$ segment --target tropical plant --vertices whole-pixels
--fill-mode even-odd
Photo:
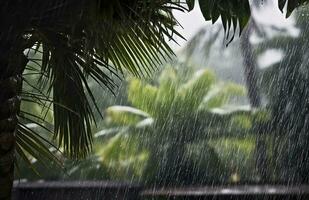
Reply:
[[[58,139],[58,145],[63,149],[64,153],[74,158],[84,157],[90,150],[92,142],[91,125],[94,120],[94,113],[90,105],[90,101],[96,103],[87,81],[90,77],[101,85],[111,89],[115,87],[113,79],[126,69],[135,75],[148,74],[160,64],[162,59],[171,57],[172,51],[165,41],[165,37],[172,38],[173,34],[178,34],[173,28],[177,23],[172,14],[173,9],[185,9],[179,3],[170,1],[153,1],[148,3],[140,1],[118,1],[114,2],[94,1],[81,1],[77,2],[68,0],[64,1],[34,2],[30,1],[4,1],[0,2],[1,10],[1,34],[0,38],[1,66],[0,70],[1,90],[0,100],[1,104],[1,121],[0,128],[1,132],[0,149],[0,199],[9,199],[13,178],[15,149],[26,161],[29,154],[40,160],[50,159],[55,162],[59,162],[45,144],[54,145],[24,124],[23,121],[31,122],[43,127],[54,139]],[[46,122],[44,117],[37,116],[25,111],[20,111],[20,100],[37,104],[46,109],[51,109],[53,113],[53,128],[45,126]],[[21,75],[25,69],[39,75],[38,83],[32,86],[35,91],[24,91],[21,86],[25,79]],[[34,68],[26,64],[30,61],[39,67]],[[24,119],[17,121],[17,115]],[[30,54],[37,54],[36,58]]]
[[[32,156],[28,155],[31,165],[23,160],[20,155],[16,155],[18,166],[17,170],[15,170],[15,179],[26,181],[34,181],[39,179],[48,180],[86,180],[90,179],[94,180],[99,179],[108,179],[108,175],[106,169],[100,163],[99,158],[91,153],[87,158],[80,160],[76,160],[65,157],[57,152],[52,148],[57,144],[49,145],[48,143],[52,142],[50,133],[43,127],[48,127],[53,128],[53,114],[52,110],[45,108],[50,106],[50,102],[44,102],[46,107],[26,101],[22,101],[21,108],[22,112],[31,115],[29,120],[20,119],[25,126],[34,131],[47,141],[46,145],[50,148],[51,151],[56,153],[58,157],[62,160],[62,164],[61,168],[57,163],[48,162],[50,163],[45,163],[37,159]],[[112,96],[107,96],[110,92],[103,89],[99,85],[93,84],[93,80],[89,80],[88,83],[93,92],[95,97],[100,100],[97,107],[104,108],[114,104],[111,102],[119,102],[111,99],[121,99],[120,95]],[[27,69],[26,68],[23,75],[24,79],[23,90],[29,92],[36,92],[36,90],[30,86],[36,85],[39,75]],[[100,127],[99,123],[102,121],[99,116],[95,116],[99,125],[93,127],[94,131]],[[37,65],[28,64],[33,68],[38,68]],[[45,119],[45,122],[38,120],[38,117]],[[105,98],[101,100],[101,96],[105,96]],[[36,123],[42,123],[41,127]]]
[[[252,45],[249,40],[252,32],[256,29],[256,25],[252,16],[248,26],[244,29],[240,38],[235,40],[226,49],[222,42],[224,39],[224,29],[218,24],[215,26],[204,28],[189,41],[187,46],[182,50],[187,60],[193,60],[190,62],[201,62],[210,66],[219,74],[217,75],[224,79],[231,79],[245,85],[247,90],[247,96],[243,99],[248,102],[252,108],[258,108],[262,106],[261,93],[259,89],[258,80],[259,69],[257,68],[257,64],[253,50]],[[267,179],[266,169],[267,163],[266,159],[264,156],[266,151],[264,143],[265,138],[263,134],[256,138],[256,155],[254,156],[256,159],[256,169],[260,175],[261,181]],[[222,62],[222,60],[229,60],[229,62]],[[255,129],[258,130],[257,126]]]
[[[144,172],[143,178],[146,183],[155,183],[160,185],[183,184],[221,183],[228,181],[230,172],[217,155],[215,149],[219,144],[218,139],[246,137],[249,133],[254,117],[250,110],[235,106],[227,106],[235,97],[244,95],[244,88],[234,83],[224,83],[216,81],[213,73],[208,70],[200,70],[190,75],[173,68],[166,68],[161,74],[158,79],[150,84],[137,79],[129,80],[128,99],[132,106],[112,106],[107,109],[105,119],[108,129],[98,133],[99,138],[112,137],[111,141],[118,141],[118,145],[123,139],[128,146],[132,143],[139,148],[139,152],[148,152],[148,158],[143,165],[139,164]],[[102,152],[102,161],[107,163],[111,162],[119,162],[118,152],[106,153]],[[209,145],[210,140],[217,141],[218,145]],[[117,169],[121,168],[118,164]]]

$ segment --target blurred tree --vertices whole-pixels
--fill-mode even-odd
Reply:
[[[281,181],[292,183],[308,183],[309,181],[307,174],[309,173],[309,147],[308,143],[309,139],[309,122],[308,108],[309,92],[308,88],[309,82],[309,78],[308,61],[309,55],[307,50],[309,46],[307,38],[308,32],[308,6],[300,8],[295,16],[297,26],[299,30],[298,36],[290,36],[284,32],[261,43],[256,50],[258,54],[270,49],[281,51],[283,54],[282,60],[263,70],[261,79],[262,89],[267,96],[269,101],[269,107],[272,111],[271,131],[274,136],[274,155],[276,159],[276,170]]]
[[[258,66],[251,42],[250,43],[250,38],[253,32],[258,32],[258,28],[254,18],[252,15],[249,22],[245,28],[243,33],[241,37],[240,44],[242,53],[243,61],[243,66],[244,76],[246,80],[246,85],[248,93],[248,97],[251,107],[254,109],[260,108],[262,105],[262,97],[259,86],[258,82],[259,76],[259,70]],[[256,160],[255,167],[259,176],[260,182],[268,182],[267,178],[269,177],[267,173],[268,164],[267,157],[267,149],[265,133],[261,125],[257,123],[254,127],[256,135],[255,156]]]
[[[220,183],[228,181],[228,170],[221,162],[213,147],[202,141],[215,140],[219,138],[230,137],[245,137],[250,129],[253,118],[250,111],[236,106],[232,107],[226,106],[228,102],[235,97],[244,95],[244,87],[231,83],[222,83],[215,81],[215,77],[213,73],[207,70],[201,70],[189,75],[187,70],[183,73],[172,68],[167,68],[161,74],[158,80],[151,84],[147,84],[137,79],[133,79],[129,81],[128,101],[135,107],[121,106],[113,106],[107,109],[106,114],[106,124],[111,128],[97,134],[100,137],[111,137],[117,140],[125,139],[128,146],[131,141],[139,141],[134,146],[139,146],[140,152],[149,151],[148,161],[144,166],[144,177],[145,181],[161,185],[186,184]],[[114,149],[113,153],[104,153],[103,162],[107,155],[111,155],[106,162],[118,160],[111,154],[117,154],[118,149]],[[202,145],[200,149],[198,144]]]
[[[259,71],[253,49],[253,46],[249,40],[253,33],[260,32],[255,20],[252,16],[250,20],[244,29],[240,38],[229,45],[226,49],[222,43],[224,40],[224,31],[221,26],[207,27],[201,30],[188,44],[183,53],[185,54],[187,61],[197,56],[196,60],[202,60],[214,68],[223,79],[234,79],[234,81],[238,81],[243,78],[246,81],[242,84],[246,85],[248,102],[253,109],[259,109],[262,105],[262,95],[259,88],[258,79]],[[268,176],[266,173],[267,165],[266,147],[265,136],[261,127],[260,129],[256,123],[254,130],[258,137],[256,137],[256,156],[255,154],[256,162],[256,169],[259,175],[261,181],[266,180]],[[254,10],[260,4],[256,0]],[[218,52],[219,56],[214,58],[214,52]],[[226,63],[222,62],[223,58],[230,60]],[[243,76],[238,75],[242,72]],[[236,61],[243,61],[241,63]],[[230,55],[229,57],[225,55]],[[230,69],[230,71],[226,70]]]

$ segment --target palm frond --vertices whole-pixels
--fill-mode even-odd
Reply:
[[[238,26],[241,34],[248,21],[250,17],[251,13],[249,2],[248,0],[243,1],[243,0],[224,1],[206,0],[198,0],[200,8],[205,20],[210,20],[214,23],[221,17],[222,24],[224,29],[226,33],[226,39],[232,40],[237,29]],[[191,11],[194,7],[194,1],[187,1],[189,9]],[[231,32],[234,34],[230,37],[229,33]]]
[[[174,55],[165,38],[173,40],[174,35],[181,36],[174,28],[178,23],[171,11],[175,9],[183,11],[187,9],[177,2],[167,0],[159,1],[115,1],[111,2],[99,1],[82,1],[78,3],[68,0],[59,0],[35,6],[35,10],[28,5],[24,6],[33,11],[27,13],[29,22],[25,24],[25,30],[33,46],[30,48],[35,56],[30,59],[36,67],[28,66],[29,70],[40,75],[38,84],[34,86],[27,83],[36,92],[28,93],[23,91],[23,101],[34,102],[44,108],[52,110],[54,118],[54,133],[53,137],[58,139],[58,145],[64,148],[64,152],[74,158],[84,157],[90,151],[92,143],[91,125],[95,123],[94,112],[90,106],[97,103],[88,84],[89,77],[112,92],[116,88],[115,79],[119,79],[120,75],[127,71],[136,76],[148,76],[166,60],[171,59]],[[47,90],[45,95],[40,94],[41,90]]]
[[[214,24],[221,17],[222,24],[226,34],[226,39],[233,40],[233,39],[238,26],[240,30],[239,33],[241,34],[243,29],[244,29],[248,22],[251,14],[249,0],[233,0],[227,1],[205,0],[198,0],[199,5],[202,13],[205,19],[213,22]],[[289,17],[296,8],[309,2],[309,0],[278,0],[279,9],[283,12],[285,5],[287,5],[287,10],[286,17]],[[187,4],[190,12],[190,10],[194,9],[194,0],[186,0]],[[262,4],[263,0],[261,0]],[[232,33],[232,35],[229,34]]]
[[[278,5],[280,10],[283,12],[283,10],[287,3],[287,10],[286,17],[289,17],[296,8],[304,4],[309,2],[308,0],[298,0],[294,1],[288,0],[278,0]]]
[[[35,131],[30,128],[26,125],[21,123],[19,123],[16,130],[16,135],[17,151],[22,159],[32,168],[31,163],[31,158],[34,158],[43,164],[47,166],[48,166],[47,162],[51,162],[55,164],[60,167],[62,166],[60,159],[56,156],[54,151],[60,152],[58,148],[46,138],[40,135]],[[53,151],[51,149],[52,147]]]

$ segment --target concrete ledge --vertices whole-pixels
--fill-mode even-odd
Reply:
[[[197,187],[169,188],[159,188],[143,189],[143,187],[129,183],[121,182],[91,181],[71,181],[67,182],[59,181],[55,182],[49,182],[17,183],[14,185],[13,200],[68,200],[72,199],[77,200],[121,200],[166,199],[175,199],[188,200],[192,199],[217,200],[295,200],[309,200],[309,185],[290,186],[278,185],[251,185],[229,186]]]
[[[142,188],[140,186],[127,183],[110,182],[92,181],[81,181],[83,182],[76,181],[64,182],[61,181],[57,182],[44,182],[22,183],[17,183],[14,185],[13,196],[13,200],[68,200],[72,199],[77,200],[100,200],[104,199],[127,200],[134,200],[138,199]]]
[[[295,199],[299,200],[303,199],[305,200],[309,200],[309,185],[291,186],[275,185],[244,185],[242,186],[222,186],[206,187],[172,188],[152,189],[144,190],[141,194],[144,198],[149,199],[155,199],[159,198],[170,199],[194,199],[229,200],[240,199],[238,200],[264,199],[262,200],[272,199],[281,200],[279,199],[287,200],[291,200]]]

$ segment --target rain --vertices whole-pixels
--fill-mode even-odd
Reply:
[[[90,73],[79,83],[73,75],[67,79],[85,88],[72,98],[84,98],[90,104],[82,103],[67,108],[64,101],[56,102],[57,90],[49,86],[58,80],[45,78],[56,73],[40,62],[41,57],[53,55],[44,55],[44,46],[38,43],[23,52],[30,59],[23,73],[23,92],[20,108],[20,126],[27,134],[36,134],[37,139],[27,136],[30,144],[37,142],[43,156],[39,156],[36,150],[18,145],[14,178],[13,199],[142,199],[293,199],[306,199],[309,195],[309,26],[309,5],[304,4],[295,9],[290,16],[286,17],[288,9],[286,4],[283,14],[279,9],[277,0],[250,1],[251,15],[242,31],[238,25],[227,32],[222,21],[218,20],[214,23],[205,20],[197,0],[194,9],[188,13],[177,10],[172,12],[180,24],[175,29],[174,39],[167,41],[175,55],[163,56],[170,50],[166,47],[156,53],[151,45],[132,49],[124,48],[130,59],[119,59],[120,65],[127,64],[129,69],[125,71],[112,61],[97,61],[100,72],[93,70],[95,75]],[[74,138],[83,150],[82,142],[90,143],[85,149],[85,155],[69,157],[70,152],[79,152],[70,146]],[[80,138],[62,135],[63,131],[84,129],[92,135]],[[122,35],[113,50],[131,44],[137,46],[131,36]],[[57,121],[56,115],[67,109],[71,120],[79,119],[65,129],[69,121]],[[75,54],[81,60],[76,65],[83,69],[74,74],[92,71],[81,62],[98,58],[92,55],[85,58]],[[101,85],[97,83],[101,72],[111,77],[112,82]],[[136,71],[130,66],[137,63],[141,66],[148,66],[145,71],[136,66]],[[148,52],[137,57],[141,62],[135,60],[132,55],[139,52]],[[85,111],[87,118],[74,111],[78,108]],[[74,89],[63,88],[64,93],[72,94]],[[18,136],[17,141],[23,142],[23,138]],[[33,103],[33,98],[38,98],[38,103]],[[40,66],[46,67],[41,71]],[[27,153],[18,153],[23,150]]]

